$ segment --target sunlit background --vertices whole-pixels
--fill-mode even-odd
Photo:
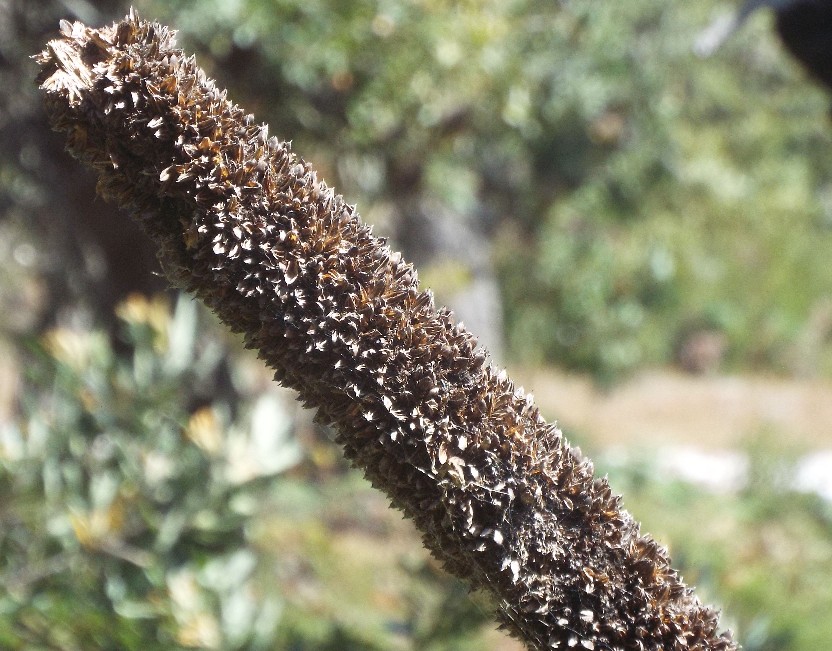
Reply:
[[[135,0],[139,14],[178,28],[178,40],[236,101],[288,141],[419,269],[420,279],[450,308],[596,464],[647,531],[669,547],[674,563],[703,600],[717,605],[747,651],[822,651],[832,638],[832,134],[828,97],[782,49],[767,12],[759,12],[710,57],[696,56],[693,45],[708,26],[738,9],[730,0],[567,0]],[[342,459],[333,439],[203,307],[167,289],[151,244],[130,220],[95,195],[95,178],[63,152],[63,140],[46,126],[31,60],[67,17],[97,26],[123,17],[130,3],[113,0],[0,1],[0,649],[200,649],[516,651],[522,647],[494,629],[487,601],[446,576],[424,550],[414,529]]]

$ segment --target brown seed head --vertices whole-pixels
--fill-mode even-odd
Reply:
[[[195,63],[174,46],[171,30],[130,13],[122,22],[100,29],[62,23],[62,36],[36,58],[42,69],[39,79],[53,126],[66,133],[69,150],[100,172],[99,192],[127,207],[160,247],[160,259],[171,280],[201,298],[273,368],[276,380],[295,389],[322,422],[334,425],[347,457],[418,526],[430,551],[453,573],[494,596],[502,625],[533,649],[736,650],[729,634],[718,634],[716,612],[702,605],[670,566],[666,551],[645,535],[578,450],[570,448],[557,427],[543,420],[531,397],[490,364],[472,336],[419,287],[415,270],[361,222],[354,208],[332,191],[302,159],[226,97]]]

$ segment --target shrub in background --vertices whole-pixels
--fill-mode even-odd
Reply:
[[[182,297],[171,316],[164,301],[133,296],[119,310],[127,355],[117,355],[109,338],[101,331],[53,330],[33,346],[21,423],[4,426],[0,439],[0,585],[0,646],[6,649],[47,648],[109,648],[132,649],[187,647],[220,648],[255,648],[272,637],[281,603],[262,587],[248,524],[264,508],[265,482],[299,462],[300,450],[291,435],[291,421],[276,395],[266,393],[236,411],[220,399],[205,401],[199,393],[219,394],[217,376],[226,350],[221,338],[198,329],[197,305]]]

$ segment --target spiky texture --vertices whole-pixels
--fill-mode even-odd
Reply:
[[[100,192],[127,207],[158,243],[163,267],[173,282],[200,297],[274,369],[277,381],[296,390],[321,421],[334,425],[347,457],[418,526],[428,547],[450,572],[495,596],[502,625],[533,649],[736,650],[729,634],[718,634],[716,612],[703,606],[670,566],[666,551],[645,535],[578,449],[571,449],[558,428],[542,419],[530,396],[489,363],[474,338],[418,286],[415,270],[364,225],[355,210],[321,181],[309,166],[229,100],[191,59],[175,48],[170,29],[141,20],[132,12],[125,20],[100,30],[63,22],[61,36],[36,58],[42,69],[39,80],[54,128],[67,132],[69,150],[98,170]]]

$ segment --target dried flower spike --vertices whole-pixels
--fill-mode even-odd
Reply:
[[[321,421],[334,425],[346,456],[422,530],[425,544],[451,573],[494,595],[502,625],[533,649],[660,650],[736,650],[729,633],[718,634],[716,612],[702,605],[669,564],[666,551],[644,535],[603,479],[594,477],[592,463],[567,444],[558,428],[544,421],[531,398],[488,362],[473,337],[419,287],[414,269],[361,222],[354,208],[317,178],[312,168],[235,104],[174,43],[169,28],[142,20],[132,11],[125,20],[99,30],[62,22],[62,35],[38,55],[39,81],[53,126],[67,134],[69,151],[99,171],[99,192],[128,207],[159,246],[162,265],[172,281],[201,298],[275,370],[275,379],[296,390]]]

